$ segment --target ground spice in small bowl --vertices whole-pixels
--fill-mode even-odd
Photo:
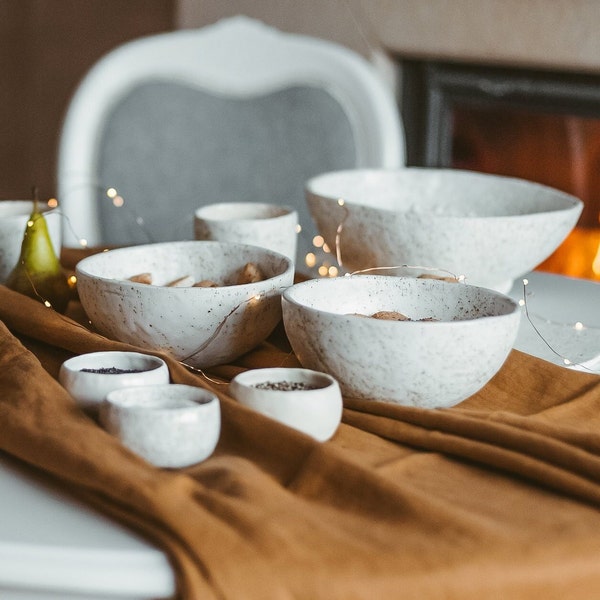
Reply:
[[[100,374],[117,374],[138,373],[145,372],[141,369],[124,369],[116,367],[103,367],[98,369],[90,368],[83,368],[79,371],[84,372]]]
[[[266,381],[254,385],[253,387],[260,389],[280,391],[300,391],[318,389],[318,386],[311,385],[304,382],[280,381]]]

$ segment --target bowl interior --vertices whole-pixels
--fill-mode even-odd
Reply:
[[[337,278],[313,280],[294,285],[284,292],[284,299],[303,307],[310,311],[330,313],[334,315],[355,316],[369,316],[382,311],[393,311],[405,315],[410,320],[398,322],[410,326],[420,323],[430,326],[440,321],[445,322],[469,321],[483,317],[500,316],[514,313],[520,308],[512,299],[488,289],[436,280],[405,277],[392,277],[372,275],[358,275]],[[397,322],[384,319],[372,319],[383,327],[390,324],[395,327]]]
[[[96,278],[125,281],[142,273],[151,273],[153,286],[165,286],[178,279],[190,276],[196,281],[209,280],[220,286],[228,286],[237,284],[241,269],[248,263],[253,263],[259,266],[266,280],[284,273],[292,268],[291,261],[285,256],[261,248],[243,245],[208,241],[188,241],[155,244],[119,249],[95,255],[82,260],[77,266],[78,273]],[[134,287],[142,287],[146,284],[131,282]],[[197,288],[201,289],[222,289],[220,288]]]

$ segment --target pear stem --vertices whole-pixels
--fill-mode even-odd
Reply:
[[[32,186],[32,190],[33,208],[33,212],[37,213],[38,211],[38,190],[37,186]]]

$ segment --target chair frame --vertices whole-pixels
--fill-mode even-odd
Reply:
[[[76,247],[84,243],[98,245],[102,244],[97,203],[99,184],[96,170],[102,126],[106,117],[118,100],[145,81],[175,81],[213,93],[239,98],[252,97],[299,85],[323,88],[339,102],[349,119],[356,145],[357,167],[398,168],[405,162],[404,133],[394,95],[367,60],[345,47],[313,37],[282,32],[247,17],[236,16],[197,30],[181,30],[149,36],[123,44],[100,59],[82,80],[70,102],[64,121],[58,149],[58,197],[63,215],[63,246]]]

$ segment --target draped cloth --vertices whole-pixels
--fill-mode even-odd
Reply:
[[[95,334],[75,300],[67,317],[0,286],[0,449],[51,476],[66,491],[146,537],[166,553],[175,571],[178,599],[284,599],[337,600],[384,598],[419,599],[557,599],[600,598],[600,377],[559,367],[514,350],[496,376],[479,392],[453,409],[424,410],[370,400],[344,399],[343,423],[330,441],[321,443],[240,405],[228,395],[228,380],[243,369],[272,366],[298,366],[295,356],[277,340],[269,340],[233,364],[221,366],[206,374],[192,372],[168,356],[156,353],[167,361],[172,382],[206,387],[220,397],[223,430],[215,453],[203,463],[177,470],[158,469],[130,452],[82,412],[56,378],[61,362],[72,355],[101,350],[142,350]]]

